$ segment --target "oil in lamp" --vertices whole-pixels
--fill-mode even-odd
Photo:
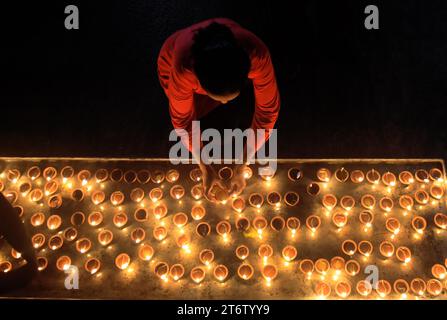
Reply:
[[[439,280],[435,279],[431,279],[427,281],[427,292],[432,295],[435,296],[436,296],[440,295],[443,289],[442,283]]]
[[[288,262],[292,261],[293,260],[297,257],[297,250],[294,246],[290,245],[288,245],[284,247],[282,251],[282,255],[285,261]]]
[[[89,251],[91,247],[91,241],[87,238],[80,238],[76,243],[76,247],[77,251],[81,253],[85,253]]]
[[[245,208],[245,200],[243,198],[237,197],[238,198],[234,198],[232,202],[232,206],[233,210],[238,211],[236,212],[241,213]]]
[[[45,215],[41,212],[37,212],[31,216],[30,222],[32,226],[37,227],[42,225],[45,221]]]
[[[19,179],[21,175],[21,172],[19,170],[15,169],[9,169],[7,172],[7,180],[13,183],[16,183]]]
[[[116,191],[111,194],[110,199],[111,203],[115,206],[122,204],[125,198],[124,194],[120,191]]]
[[[424,190],[417,190],[414,195],[416,202],[420,204],[427,204],[429,200],[429,196],[427,192]]]
[[[389,172],[387,172],[382,175],[382,182],[387,186],[392,187],[396,186],[396,177],[393,173]]]
[[[339,210],[335,210],[332,216],[332,221],[336,227],[341,228],[343,228],[347,223],[348,219],[347,215],[343,212]]]
[[[233,175],[233,170],[229,167],[222,167],[218,172],[218,174],[219,178],[225,181],[227,181],[231,179]]]
[[[413,183],[414,182],[414,178],[412,173],[408,171],[401,171],[399,175],[399,180],[402,184],[407,185],[409,185]]]
[[[300,221],[298,218],[294,217],[289,217],[286,221],[286,225],[289,230],[291,231],[292,235],[293,236],[294,236],[300,227]]]
[[[399,199],[399,204],[401,207],[402,208],[409,211],[413,209],[412,208],[414,204],[413,198],[411,196],[407,195],[401,195]]]
[[[63,183],[65,183],[70,179],[72,178],[74,174],[74,170],[73,167],[69,166],[64,166],[66,167],[63,167],[60,173],[62,178]]]
[[[148,220],[148,211],[144,208],[137,208],[134,213],[134,219],[139,222],[143,222]],[[155,212],[155,209],[154,210]]]
[[[115,264],[118,269],[123,270],[127,269],[129,267],[131,260],[129,255],[125,253],[121,253],[115,257]]]
[[[155,170],[152,175],[151,178],[151,180],[155,183],[159,184],[163,182],[165,178],[165,175],[163,171],[159,170]]]
[[[40,233],[36,234],[32,237],[32,243],[34,248],[37,249],[41,247],[42,247],[46,240],[44,235]]]
[[[434,217],[434,221],[437,227],[438,227],[445,230],[446,228],[447,230],[447,215],[446,215],[442,213],[436,213]]]
[[[46,196],[52,195],[53,194],[57,191],[59,186],[57,182],[55,180],[51,180],[46,183],[44,187],[44,192]]]
[[[430,168],[429,175],[430,179],[434,181],[440,182],[444,181],[443,175],[442,171],[436,168],[432,168],[431,170]]]
[[[288,191],[285,195],[284,198],[284,202],[285,200],[286,205],[290,206],[294,206],[298,204],[299,200],[299,196],[296,192],[292,191]]]
[[[320,168],[317,172],[317,178],[322,182],[329,182],[332,174],[330,170],[326,168]]]
[[[63,271],[68,270],[71,264],[71,258],[65,255],[59,257],[56,262],[56,266],[58,270]]]
[[[48,167],[44,169],[43,173],[43,177],[48,181],[52,180],[53,179],[57,176],[57,170],[53,167]]]
[[[228,274],[228,268],[224,265],[218,265],[214,268],[214,272],[213,273],[215,278],[219,281],[223,281],[227,278]]]
[[[132,230],[131,235],[131,239],[134,243],[138,244],[144,240],[146,235],[145,230],[139,227]]]
[[[203,189],[202,185],[198,184],[196,185],[194,185],[191,189],[191,194],[194,199],[197,200],[201,199],[203,196]]]
[[[183,186],[179,185],[174,185],[170,190],[170,194],[172,198],[177,200],[181,199],[184,195],[185,194],[185,190],[184,190]]]
[[[248,230],[250,227],[250,221],[245,217],[238,217],[235,224],[238,231],[248,231]]]
[[[377,283],[376,291],[381,298],[383,298],[387,296],[391,293],[392,288],[390,283],[386,280],[379,280]]]
[[[239,258],[241,260],[245,260],[249,255],[249,249],[248,247],[244,245],[241,245],[236,248],[235,253],[238,259]]]
[[[70,241],[72,241],[76,239],[78,234],[77,230],[73,227],[69,227],[65,229],[63,233],[65,240]]]
[[[152,189],[149,194],[149,197],[154,203],[158,201],[163,197],[163,193],[162,189],[157,187]]]
[[[97,190],[99,191],[94,191],[91,196],[91,198],[92,202],[96,205],[98,205],[104,201],[105,199],[105,193],[103,191]]]
[[[166,238],[167,234],[167,231],[165,227],[163,226],[157,226],[159,227],[155,227],[153,231],[153,235],[156,240],[161,241]]]
[[[135,188],[131,191],[130,195],[130,199],[134,202],[138,203],[142,201],[144,197],[144,190],[140,188]]]
[[[340,203],[341,207],[348,211],[350,211],[355,205],[355,201],[353,197],[351,196],[343,196],[340,201]]]
[[[171,266],[169,273],[170,277],[175,281],[176,281],[183,277],[185,271],[183,265],[181,264],[175,264]]]
[[[92,275],[96,273],[99,271],[101,264],[99,260],[95,258],[91,258],[87,260],[84,266],[85,270]]]
[[[321,218],[315,215],[310,215],[306,220],[306,225],[307,227],[312,233],[313,234],[317,231],[321,224]]]
[[[392,199],[388,197],[382,197],[379,202],[379,205],[381,209],[387,212],[390,212],[392,209],[394,205],[394,203]]]
[[[396,251],[396,256],[398,260],[402,262],[407,263],[411,261],[411,252],[409,248],[404,246],[400,246],[402,247],[398,247]]]
[[[271,228],[276,231],[278,232],[282,230],[284,228],[285,224],[285,219],[280,216],[276,216],[274,217],[273,217],[270,223]]]
[[[271,281],[275,279],[277,276],[278,272],[276,266],[269,264],[265,265],[264,265],[262,269],[262,274],[267,283],[267,285],[270,285]]]
[[[237,272],[239,277],[244,280],[249,280],[253,275],[254,271],[253,267],[249,264],[245,263],[242,263],[238,268]]]
[[[37,263],[38,271],[41,271],[45,270],[48,265],[48,260],[44,257],[38,257],[37,259]]]
[[[317,272],[318,273],[324,276],[328,272],[330,268],[330,264],[328,260],[323,258],[321,258],[315,261],[315,269]]]
[[[118,212],[114,214],[113,221],[114,225],[118,228],[122,228],[127,223],[128,219],[126,213],[122,212]]]
[[[48,247],[53,251],[58,249],[62,247],[63,243],[63,239],[62,237],[58,235],[55,235],[51,237],[48,242]]]
[[[298,168],[297,167],[293,167],[288,170],[288,178],[292,181],[297,181],[301,179],[303,175],[302,171]]]
[[[425,229],[427,225],[426,219],[420,216],[414,216],[411,223],[414,230],[420,234],[422,234]]]
[[[306,190],[309,195],[314,196],[318,195],[320,191],[320,185],[319,187],[318,183],[311,183],[307,186]]]
[[[348,180],[349,176],[349,172],[343,167],[338,169],[337,169],[335,173],[335,177],[337,181],[342,182],[346,182]]]
[[[196,283],[199,283],[203,281],[205,277],[206,274],[204,269],[201,267],[195,267],[191,270],[190,275],[191,279]]]
[[[258,255],[260,256],[264,263],[266,263],[267,259],[273,255],[273,249],[270,245],[266,244],[262,244],[258,249]]]
[[[317,283],[315,287],[315,292],[319,299],[324,299],[330,296],[331,292],[331,288],[329,284],[323,281],[321,281]]]
[[[102,229],[98,234],[98,241],[101,245],[106,246],[110,244],[113,239],[113,234],[110,230],[106,229]]]
[[[85,221],[85,217],[84,213],[78,211],[78,212],[73,213],[70,219],[72,225],[75,226],[81,226]]]
[[[149,182],[151,178],[151,174],[150,174],[149,170],[144,169],[137,171],[137,181],[141,184],[145,184]]]
[[[279,207],[280,205],[281,200],[281,196],[278,192],[274,191],[272,192],[270,192],[267,196],[267,200],[268,204],[273,205],[271,206]]]
[[[71,195],[72,199],[78,202],[82,201],[84,197],[84,192],[80,189],[77,189],[73,190],[73,191]]]
[[[444,194],[444,190],[441,186],[437,185],[432,185],[430,188],[430,195],[434,198],[438,200],[441,199]]]
[[[396,218],[392,218],[392,217],[387,219],[385,224],[388,231],[396,235],[400,232],[401,226],[400,222]]]
[[[364,173],[360,170],[355,170],[351,172],[351,181],[354,183],[360,183],[364,181],[365,177]]]
[[[60,194],[59,194],[51,196],[48,200],[48,203],[47,203],[49,207],[53,209],[57,209],[57,208],[61,207],[62,203],[62,198]]]
[[[252,207],[256,208],[260,208],[262,206],[264,199],[262,195],[258,193],[252,193],[249,197],[249,203]]]
[[[429,181],[429,175],[427,171],[423,169],[418,169],[415,173],[415,177],[418,182],[428,183]]]
[[[95,173],[95,178],[97,183],[100,183],[106,181],[108,177],[108,171],[106,169],[100,168],[102,169],[98,169]]]
[[[211,226],[206,222],[202,222],[198,224],[196,228],[196,232],[199,236],[204,237],[208,236],[210,234],[211,230]]]
[[[344,281],[340,281],[336,283],[335,287],[335,291],[338,296],[342,298],[346,298],[350,295],[351,291],[351,286],[348,282]]]
[[[27,172],[27,176],[33,181],[39,177],[41,173],[41,171],[39,167],[37,166],[33,166],[29,168]]]
[[[426,284],[424,280],[420,278],[415,278],[410,282],[410,286],[413,293],[420,296],[424,295],[426,290]]]
[[[137,177],[137,173],[133,170],[129,170],[124,173],[124,181],[129,184],[134,183],[136,181]]]
[[[380,180],[381,176],[379,172],[374,169],[372,169],[367,172],[366,177],[367,181],[372,184],[378,184]]]
[[[32,186],[29,182],[25,182],[20,185],[19,190],[20,194],[25,197],[29,192],[32,188]]]
[[[387,241],[382,241],[379,247],[379,250],[383,257],[389,258],[393,256],[395,250],[394,246],[391,242]]]
[[[364,225],[366,230],[370,227],[372,226],[372,222],[374,221],[374,216],[372,212],[367,210],[364,210],[359,213],[359,218],[360,222]]]
[[[314,264],[312,260],[308,259],[304,259],[300,261],[299,267],[300,271],[304,274],[309,278],[311,277],[314,270]]]
[[[144,244],[139,247],[138,254],[139,258],[144,261],[150,261],[154,254],[154,250],[152,246],[148,244]]]
[[[168,210],[165,204],[161,203],[157,205],[153,208],[153,213],[156,219],[158,220],[166,216],[168,211]]]
[[[446,269],[443,265],[439,264],[434,264],[432,267],[431,271],[433,276],[438,279],[442,280],[446,278],[447,274],[447,270]]]
[[[367,257],[368,257],[372,254],[373,250],[373,246],[372,243],[366,240],[361,240],[358,245],[358,249],[359,253]]]
[[[123,176],[123,171],[120,169],[116,168],[111,171],[110,176],[111,180],[115,182],[120,182],[122,180]]]
[[[166,263],[164,262],[160,262],[156,264],[154,268],[154,272],[156,275],[158,277],[164,281],[168,281],[169,267],[170,266]]]
[[[356,289],[359,294],[364,297],[366,297],[371,294],[372,290],[372,286],[370,282],[365,280],[359,280],[361,281],[357,282]]]
[[[86,170],[81,170],[78,174],[78,179],[84,187],[87,184],[91,176],[91,175],[90,171]]]
[[[182,228],[183,227],[187,224],[188,220],[188,216],[184,213],[182,212],[178,212],[180,213],[176,213],[173,217],[173,222],[178,228]]]
[[[331,210],[336,206],[337,202],[337,198],[332,194],[327,194],[323,196],[323,200],[322,201],[323,205],[327,210]]]
[[[263,231],[267,226],[268,224],[267,220],[262,216],[258,216],[254,218],[252,222],[254,228],[256,229],[259,236],[260,237],[262,237]]]
[[[345,254],[350,256],[354,255],[357,250],[357,244],[352,240],[345,240],[342,244],[342,250]]]
[[[38,202],[39,201],[43,198],[44,194],[42,191],[42,190],[35,188],[37,189],[33,189],[29,194],[30,200],[34,202]]]
[[[211,264],[214,260],[214,252],[210,249],[203,249],[199,254],[199,259],[201,262],[202,263],[207,266]]]
[[[55,230],[59,228],[62,222],[62,220],[60,216],[58,215],[51,215],[47,220],[47,226],[49,230]]]

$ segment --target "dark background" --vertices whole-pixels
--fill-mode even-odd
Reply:
[[[167,101],[159,85],[156,72],[156,58],[164,40],[175,31],[205,19],[220,16],[233,19],[259,36],[270,48],[282,99],[282,107],[277,125],[280,157],[311,158],[390,157],[447,157],[447,87],[447,1],[281,1],[277,0],[233,1],[224,0],[174,1],[167,0],[89,1],[67,1],[20,1],[1,7],[2,44],[0,48],[3,80],[1,97],[0,156],[82,156],[167,157],[169,148],[168,135],[171,129]],[[78,4],[80,12],[80,30],[65,30],[64,25],[64,7],[69,4]],[[376,4],[380,11],[380,30],[367,31],[364,27],[364,9],[367,4]]]

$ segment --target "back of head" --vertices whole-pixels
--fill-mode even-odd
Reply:
[[[207,92],[217,95],[224,95],[239,92],[246,80],[250,69],[250,60],[247,53],[238,44],[232,32],[227,26],[214,22],[208,26],[197,31],[194,37],[194,42],[192,46],[192,54],[194,71],[199,80],[201,85]]]

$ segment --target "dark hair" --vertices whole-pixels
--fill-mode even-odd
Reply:
[[[248,73],[250,69],[250,60],[248,55],[244,50],[237,42],[232,32],[227,26],[214,22],[208,26],[200,29],[194,34],[192,49],[193,69],[202,86],[207,92],[218,95],[234,93],[240,90],[247,79]]]

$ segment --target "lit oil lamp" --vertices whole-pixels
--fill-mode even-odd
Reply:
[[[391,284],[386,280],[380,280],[377,282],[376,291],[381,298],[384,298],[390,294],[392,290]]]
[[[168,210],[165,204],[162,203],[157,205],[153,208],[153,213],[154,217],[158,220],[166,216],[168,211]]]
[[[57,191],[59,186],[57,182],[55,180],[51,180],[46,183],[44,187],[44,192],[46,196],[52,195],[53,194]]]
[[[244,245],[241,245],[237,247],[235,251],[236,256],[241,260],[245,260],[249,255],[249,251],[250,252],[248,247]]]
[[[262,269],[262,275],[266,281],[268,286],[269,284],[270,286],[271,281],[275,279],[277,276],[278,272],[276,266],[269,264],[265,265],[264,265]]]
[[[340,275],[345,268],[345,259],[341,257],[337,256],[336,256],[332,258],[330,262],[331,269],[335,270],[334,271],[334,273],[333,280],[337,280],[339,275]]]
[[[304,259],[300,261],[299,268],[300,271],[309,278],[311,277],[315,267],[313,261],[309,259]]]
[[[310,215],[306,220],[306,224],[307,228],[312,232],[313,235],[317,231],[321,224],[321,218],[318,216],[314,215]]]
[[[354,170],[353,172],[352,170],[350,177],[351,175],[351,181],[354,183],[360,183],[364,181],[365,177],[364,173],[360,170]]]
[[[98,241],[102,246],[106,246],[110,244],[112,242],[113,238],[113,234],[110,230],[104,229],[98,233]]]
[[[411,256],[412,256],[411,252],[409,248],[404,246],[400,246],[402,247],[398,247],[396,251],[396,256],[398,260],[402,262],[407,263],[411,261]]]
[[[20,259],[22,257],[21,253],[17,251],[12,248],[11,251],[11,256],[15,259]]]
[[[163,195],[163,193],[162,189],[157,187],[152,189],[149,194],[149,199],[150,197],[151,201],[155,203],[156,202],[162,199]]]
[[[242,172],[245,179],[250,179],[252,177],[253,173],[251,168],[247,166],[244,167]]]
[[[347,224],[348,220],[348,218],[346,214],[340,210],[335,210],[332,216],[332,221],[336,227],[341,228],[342,228]]]
[[[321,281],[317,283],[315,287],[315,292],[318,298],[323,299],[324,299],[330,296],[331,292],[331,288],[329,284],[323,281]]]
[[[249,197],[249,203],[252,207],[256,208],[260,208],[262,205],[264,201],[264,199],[262,195],[258,193],[252,193]]]
[[[171,266],[169,273],[170,277],[175,281],[177,281],[181,278],[183,277],[185,270],[182,264],[175,264]]]
[[[198,224],[196,228],[196,232],[199,236],[204,237],[208,236],[210,234],[211,230],[211,226],[206,222],[202,222]]]
[[[56,262],[56,266],[58,270],[63,271],[68,270],[71,264],[71,258],[67,256],[64,255],[64,256],[59,257]]]
[[[44,194],[42,191],[42,190],[35,188],[37,189],[33,189],[29,194],[29,197],[31,201],[36,202],[40,201],[43,198]]]
[[[128,219],[127,215],[123,212],[118,212],[114,214],[113,221],[114,225],[118,228],[121,228],[127,224]]]
[[[307,186],[306,190],[309,195],[314,196],[318,195],[320,191],[320,187],[318,183],[311,183]]]
[[[372,290],[372,286],[370,282],[365,280],[359,280],[361,281],[357,282],[356,289],[359,294],[364,297],[366,297],[371,294]]]
[[[163,226],[159,226],[155,228],[154,227],[153,234],[154,238],[159,241],[161,241],[165,239],[167,235],[167,229]]]
[[[445,181],[444,180],[444,177],[442,171],[440,169],[436,168],[431,168],[429,172],[429,178],[434,181],[441,182]]]
[[[148,244],[144,244],[139,247],[138,254],[139,258],[144,261],[150,261],[152,258],[154,254],[154,250],[152,246]]]
[[[117,268],[121,270],[125,270],[129,267],[131,260],[130,256],[129,255],[125,253],[120,253],[122,254],[117,255],[115,259],[115,264]]]
[[[382,241],[379,247],[379,249],[380,253],[385,257],[389,258],[393,256],[394,252],[395,249],[393,244],[391,242],[387,241]]]
[[[269,166],[265,166],[267,167],[259,167],[258,171],[260,176],[264,181],[268,181],[272,180],[275,174],[275,170],[271,167]],[[299,173],[296,174],[299,175]]]
[[[60,216],[58,215],[51,215],[47,220],[47,226],[49,230],[55,230],[59,228],[62,222],[62,220]]]
[[[225,181],[227,181],[231,179],[233,175],[233,170],[229,167],[222,167],[218,172],[218,174],[219,178]]]
[[[432,185],[430,188],[430,195],[434,198],[438,200],[442,198],[444,194],[444,190],[441,186],[437,185]]]
[[[110,176],[111,180],[115,182],[120,182],[122,180],[123,176],[123,171],[120,169],[116,168],[111,171]]]
[[[293,167],[288,170],[288,178],[292,181],[297,181],[301,179],[303,175],[302,171],[298,168],[297,167]]]
[[[405,195],[401,195],[399,199],[399,204],[401,207],[402,208],[406,210],[411,211],[413,207],[414,203],[413,199],[411,196]]]
[[[213,273],[215,278],[219,281],[223,281],[227,278],[228,274],[228,268],[224,265],[217,265],[214,269]]]
[[[37,265],[38,271],[42,271],[46,269],[48,265],[48,260],[44,257],[38,257],[37,260]]]
[[[245,200],[243,198],[237,197],[238,198],[234,198],[232,202],[232,207],[236,212],[241,213],[245,208]]]
[[[392,199],[388,197],[382,197],[379,202],[379,204],[380,208],[384,211],[389,212],[391,211],[394,205],[394,203]]]
[[[188,220],[188,216],[184,213],[182,212],[178,212],[180,213],[176,213],[173,217],[173,222],[178,228],[182,228],[183,227],[187,224]]]
[[[199,283],[203,281],[205,277],[206,274],[204,269],[201,267],[195,267],[191,270],[190,275],[191,279],[196,283]]]
[[[9,169],[7,172],[7,180],[13,183],[16,183],[19,179],[21,175],[21,172],[19,170],[15,169]]]
[[[6,190],[8,191],[4,191],[4,195],[6,199],[7,199],[10,204],[14,204],[17,200],[18,196],[17,192],[16,192],[12,190]]]
[[[29,168],[27,172],[27,176],[33,181],[39,177],[41,173],[41,171],[39,167],[37,166],[33,166]]]
[[[151,178],[151,174],[150,174],[149,170],[144,169],[137,171],[137,181],[141,184],[145,184],[149,182]]]
[[[345,240],[342,244],[342,250],[345,254],[350,256],[354,255],[357,250],[357,244],[352,240]]]
[[[274,191],[272,192],[270,192],[267,196],[267,203],[272,206],[279,207],[280,205],[281,200],[281,196],[278,192]]]
[[[387,219],[385,225],[387,230],[393,234],[395,235],[399,234],[399,233],[401,229],[401,225],[399,221],[395,218],[391,218],[393,217]]]
[[[323,205],[327,210],[331,210],[336,206],[337,202],[337,198],[332,194],[327,194],[323,196],[323,200],[322,201]]]
[[[151,180],[155,183],[159,184],[163,182],[165,178],[165,173],[163,171],[159,170],[155,170],[152,175],[151,178]]]
[[[253,226],[257,231],[259,237],[262,237],[263,231],[268,225],[268,223],[266,219],[262,216],[258,216],[254,218],[252,222]]]
[[[48,167],[44,169],[43,173],[43,177],[48,181],[53,180],[57,175],[57,170],[53,167]]]
[[[190,240],[189,236],[185,234],[181,234],[181,235],[177,237],[176,242],[177,246],[182,249],[185,251],[183,252],[189,253],[191,252],[190,247]]]
[[[91,247],[91,241],[87,238],[80,238],[76,243],[76,250],[81,253],[85,253],[89,251]]]
[[[443,289],[442,283],[439,280],[435,279],[431,279],[427,281],[427,292],[432,295],[435,296],[436,296],[440,295]]]
[[[202,185],[198,184],[191,188],[191,196],[196,200],[198,200],[202,198],[203,196],[203,189]]]
[[[199,258],[200,262],[207,266],[211,264],[214,260],[214,252],[210,249],[203,249],[199,254]]]
[[[287,227],[290,231],[292,235],[292,236],[296,236],[295,235],[300,227],[300,221],[298,218],[294,217],[289,217],[286,221],[286,225]]]
[[[148,220],[149,213],[148,212],[145,208],[137,208],[134,213],[134,219],[139,222],[143,222]]]
[[[374,221],[374,214],[370,211],[366,210],[359,212],[359,218],[360,222],[364,225],[365,229],[366,230],[372,226],[372,222]]]
[[[431,271],[433,276],[438,279],[442,280],[446,278],[447,274],[447,270],[446,269],[443,265],[439,264],[434,264],[432,267]]]
[[[172,198],[177,200],[181,199],[184,195],[185,193],[185,189],[180,185],[174,185],[170,190],[170,194]]]
[[[339,281],[341,282],[337,282],[335,286],[335,291],[338,296],[342,298],[346,298],[350,295],[351,291],[351,286],[348,282],[344,281]]]
[[[144,196],[144,190],[140,188],[133,188],[130,194],[130,199],[134,202],[139,203],[143,200]]]
[[[91,258],[87,260],[84,266],[85,270],[92,275],[96,273],[100,270],[101,264],[99,260],[95,258]]]
[[[31,191],[32,187],[31,183],[27,182],[23,182],[19,187],[19,193],[24,197]]]
[[[221,187],[217,185],[213,185],[210,190],[210,192],[215,198],[217,202],[224,204],[226,203],[230,195],[228,193],[226,189],[222,189]]]
[[[169,271],[169,266],[167,263],[163,262],[160,262],[156,264],[154,268],[154,272],[157,277],[164,281],[168,281],[168,276],[170,269]]]
[[[60,194],[56,194],[58,195],[54,195],[49,198],[47,203],[49,208],[53,209],[57,209],[57,208],[61,207],[62,203],[62,198]]]
[[[321,258],[315,261],[315,271],[323,276],[326,275],[330,268],[330,264],[328,260],[323,258]]]
[[[265,264],[267,262],[268,258],[272,256],[273,254],[273,249],[270,245],[266,244],[262,244],[258,249],[258,254]]]
[[[396,181],[397,181],[396,177],[393,173],[389,172],[387,172],[382,175],[382,182],[387,186],[392,187],[396,186]]]
[[[123,193],[120,191],[116,191],[112,193],[110,197],[110,202],[111,200],[112,205],[116,206],[121,205],[124,201],[125,197]]]
[[[68,241],[72,241],[76,239],[78,234],[77,230],[73,227],[69,227],[65,229],[63,233],[64,239]]]
[[[78,202],[82,201],[84,197],[84,192],[80,189],[77,189],[73,190],[73,191],[71,195],[72,199]]]
[[[81,226],[85,221],[85,217],[84,213],[78,211],[78,212],[73,213],[71,216],[70,221],[73,226]]]
[[[108,171],[106,169],[100,168],[102,169],[98,169],[95,173],[95,178],[97,183],[100,183],[106,181],[108,177]]]
[[[414,216],[411,223],[413,228],[417,233],[422,234],[425,229],[426,229],[427,224],[426,219],[420,216]]]
[[[63,243],[63,239],[62,237],[58,235],[55,235],[51,237],[48,242],[48,247],[53,251],[58,249],[62,247]]]
[[[348,180],[349,176],[349,172],[343,167],[338,169],[337,169],[335,173],[335,177],[337,181],[342,182],[346,182]]]
[[[290,245],[288,245],[284,247],[282,251],[282,256],[286,262],[289,262],[293,260],[297,257],[297,250],[294,246]]]
[[[37,227],[42,225],[45,221],[45,215],[41,212],[37,212],[31,216],[30,222],[32,226]]]
[[[197,182],[201,181],[202,177],[202,173],[200,169],[199,168],[195,168],[190,171],[190,175],[189,175],[191,180]]]
[[[348,211],[350,211],[355,205],[355,201],[353,197],[351,196],[343,196],[340,201],[340,203],[341,207]]]
[[[270,223],[271,228],[275,231],[278,232],[279,232],[284,228],[285,224],[285,219],[280,216],[276,216],[274,217],[273,217]]]
[[[63,167],[60,173],[62,178],[63,183],[65,183],[74,176],[74,171],[73,167],[69,166],[64,166],[66,167]]]
[[[422,205],[425,204],[427,204],[429,201],[429,197],[428,193],[424,190],[417,190],[414,195],[416,202]]]
[[[238,217],[235,224],[236,225],[236,229],[239,231],[248,231],[248,230],[250,227],[250,221],[245,217]]]
[[[399,180],[402,184],[407,185],[409,185],[413,183],[414,182],[414,178],[412,173],[408,171],[401,171],[399,175]]]
[[[358,249],[359,253],[365,256],[365,257],[369,257],[372,253],[373,251],[373,247],[372,243],[366,240],[365,240],[358,242]]]
[[[434,217],[434,221],[436,226],[442,229],[447,229],[447,215],[446,215],[442,213],[436,213]]]
[[[89,170],[82,170],[78,173],[78,177],[77,175],[79,181],[83,186],[87,185],[91,177],[91,174]]]
[[[427,183],[429,182],[429,175],[427,171],[423,169],[418,169],[415,173],[415,177],[418,182]]]
[[[133,170],[129,170],[124,173],[124,181],[129,184],[134,183],[137,179],[137,173]]]
[[[132,229],[131,235],[131,239],[134,243],[138,244],[142,242],[145,238],[146,234],[144,229],[138,227],[133,230]]]
[[[367,172],[366,177],[367,181],[372,184],[378,184],[380,180],[381,176],[379,172],[374,169],[372,169]]]
[[[415,278],[410,282],[410,286],[412,291],[415,295],[423,296],[425,294],[426,290],[426,284],[424,280],[420,278]]]
[[[244,280],[248,280],[253,276],[254,272],[254,271],[253,267],[249,264],[244,263],[239,266],[237,272],[239,277]]]
[[[91,196],[92,203],[93,202],[95,205],[99,205],[100,203],[104,202],[105,198],[105,193],[102,191],[97,190],[99,191],[94,191]]]
[[[290,191],[288,191],[284,196],[284,200],[286,204],[286,205],[290,206],[294,206],[298,204],[299,200],[299,196],[296,192]]]
[[[330,170],[326,168],[320,168],[317,172],[317,177],[320,181],[325,182],[329,182],[332,175]]]

